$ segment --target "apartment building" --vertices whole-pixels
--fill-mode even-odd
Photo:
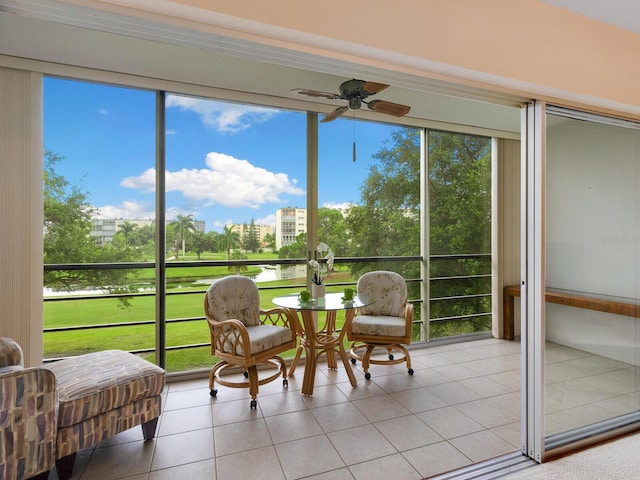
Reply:
[[[295,243],[297,236],[301,233],[305,233],[307,230],[307,209],[303,208],[283,208],[276,211],[276,249],[280,249],[281,247]]]

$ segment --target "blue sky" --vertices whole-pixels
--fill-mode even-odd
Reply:
[[[221,231],[224,224],[250,222],[252,217],[257,224],[274,224],[276,210],[285,207],[306,207],[306,113],[236,104],[186,96],[168,95],[166,102],[166,194],[167,219],[189,214],[206,222],[206,230]],[[58,79],[46,78],[44,90],[44,144],[46,149],[65,158],[55,166],[56,172],[88,193],[89,200],[103,218],[155,218],[155,92]],[[372,155],[381,149],[395,127],[356,120],[350,111],[343,118],[320,125],[319,170],[319,206],[334,206],[359,202],[361,185],[372,163]],[[357,162],[352,162],[352,146],[355,139],[357,147]]]

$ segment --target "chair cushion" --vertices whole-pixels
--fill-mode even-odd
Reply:
[[[384,336],[401,337],[405,336],[406,326],[406,322],[404,317],[398,317],[371,315],[355,316],[352,322],[352,332],[355,334],[379,336]]]
[[[292,330],[288,328],[272,325],[257,325],[247,327],[247,331],[249,336],[252,355],[265,351],[292,341]],[[238,349],[237,354],[243,355],[244,351],[241,346]],[[225,347],[225,351],[230,352],[231,348],[227,349]]]
[[[160,394],[165,384],[165,371],[156,365],[130,353],[118,350],[108,350],[65,359],[46,366],[55,373],[58,382],[59,402],[58,427],[65,427],[81,422],[86,419],[144,398]]]
[[[375,299],[375,302],[360,309],[360,313],[364,315],[369,315],[399,317],[403,317],[407,298],[407,290],[406,283],[403,277],[397,273],[389,271],[376,271],[363,274],[359,279],[357,286],[358,294],[363,294],[368,297]]]
[[[22,350],[19,344],[14,340],[8,337],[0,337],[0,367],[23,367],[23,359]],[[7,368],[8,369],[2,371],[9,371],[16,368]]]
[[[254,281],[249,278],[243,276],[231,275],[215,281],[211,285],[208,290],[209,314],[217,321],[222,321],[230,319],[236,319],[242,322],[246,326],[251,326],[258,325],[260,321],[260,300],[258,288]]]

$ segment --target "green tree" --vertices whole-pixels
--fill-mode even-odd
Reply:
[[[195,230],[193,215],[186,215],[178,214],[173,222],[169,223],[173,230],[174,238],[174,248],[176,260],[178,258],[180,249],[181,247],[183,259],[185,255],[186,242]]]
[[[333,251],[335,256],[346,256],[348,253],[349,237],[346,221],[342,214],[339,210],[322,207],[318,211],[318,240],[328,245]]]
[[[135,250],[125,242],[117,237],[112,241],[103,246],[97,244],[94,238],[90,235],[92,228],[92,216],[95,212],[88,199],[88,194],[77,185],[71,183],[55,172],[55,166],[65,158],[50,151],[45,151],[43,160],[44,166],[44,241],[43,258],[44,264],[101,263],[110,263],[132,261],[137,259]],[[62,270],[44,271],[44,285],[55,290],[69,292],[82,289],[103,289],[113,293],[120,293],[134,291],[129,277],[135,273],[122,270]],[[128,300],[124,298],[119,300],[122,306],[128,306]]]
[[[221,246],[222,240],[222,235],[219,233],[214,231],[210,231],[205,234],[206,238],[206,250],[213,252],[218,252],[224,248]]]
[[[431,254],[487,253],[491,252],[491,195],[491,140],[486,137],[431,131],[429,135],[429,194],[430,236]]]
[[[278,252],[278,258],[284,259],[299,258],[307,258],[307,236],[305,232],[298,234],[294,243],[281,247]]]
[[[431,255],[486,254],[491,253],[491,140],[485,137],[433,131],[429,135],[429,202]],[[431,282],[431,298],[475,296],[431,303],[431,318],[447,318],[491,311],[490,297],[478,295],[491,293],[491,269],[490,258],[450,258],[434,259],[430,262],[430,276],[435,277],[448,277],[454,279],[440,282]],[[438,321],[431,328],[431,336],[435,337],[489,330],[491,326],[490,314],[459,321]]]
[[[125,242],[130,245],[134,245],[135,237],[135,232],[140,228],[135,224],[133,224],[127,221],[125,221],[119,228],[115,235],[117,236],[121,236]]]
[[[256,252],[259,250],[260,246],[259,231],[257,227],[253,218],[252,217],[249,226],[245,222],[243,231],[242,246],[245,251]]]
[[[428,169],[431,260],[429,264],[431,278],[448,277],[452,280],[431,282],[431,299],[475,295],[469,298],[432,301],[430,305],[431,318],[446,318],[490,311],[490,299],[481,296],[491,291],[490,277],[479,277],[490,273],[490,264],[479,258],[432,259],[437,255],[490,253],[491,139],[484,137],[446,132],[430,131],[428,142]],[[418,130],[403,128],[393,132],[389,143],[372,157],[376,160],[362,186],[362,203],[351,208],[345,222],[351,235],[349,250],[353,256],[414,256],[420,253],[420,139]],[[434,322],[430,329],[431,337],[436,337],[487,330],[488,316],[476,319]],[[351,268],[354,275],[378,268],[395,270],[406,278],[419,278],[419,266],[416,262],[396,263],[357,263]],[[418,283],[409,283],[409,297],[418,298],[420,294]]]
[[[238,245],[240,241],[240,236],[238,232],[234,231],[234,225],[229,226],[224,226],[224,230],[222,234],[221,243],[221,247],[226,251],[226,255],[227,259],[230,259],[230,254],[232,249]]]
[[[209,239],[204,232],[199,231],[195,231],[192,235],[191,241],[192,249],[196,254],[199,261],[201,258],[201,254],[205,251],[209,249]]]
[[[262,240],[262,241],[265,245],[266,248],[272,250],[270,251],[275,251],[275,246],[276,238],[274,233],[266,233]]]
[[[390,142],[372,156],[377,162],[370,167],[369,174],[361,188],[362,196],[360,205],[351,207],[345,221],[350,237],[347,250],[350,256],[406,256],[419,255],[420,251],[420,142],[419,129],[401,128],[392,132]],[[382,268],[396,271],[406,278],[415,278],[419,276],[419,266],[414,262],[384,264],[374,263],[358,263],[351,266],[352,273],[357,276],[367,271]],[[412,296],[419,296],[418,288],[411,285]]]

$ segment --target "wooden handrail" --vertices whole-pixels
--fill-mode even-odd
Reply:
[[[545,301],[551,303],[609,313],[638,318],[640,318],[640,304],[605,298],[590,297],[585,294],[550,289],[545,290]],[[504,339],[513,340],[515,336],[514,329],[514,297],[521,297],[521,290],[519,285],[512,285],[503,287],[503,325]]]

